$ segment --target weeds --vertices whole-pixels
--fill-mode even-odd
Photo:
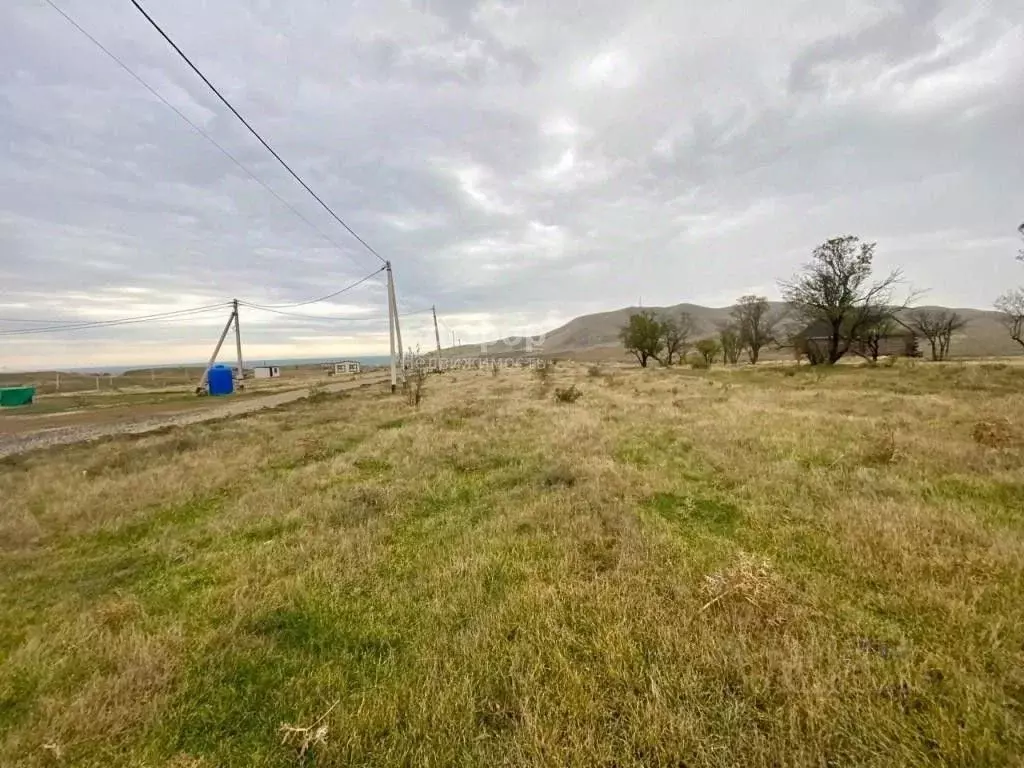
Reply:
[[[300,762],[304,761],[308,752],[319,746],[324,748],[327,744],[328,726],[321,724],[340,702],[336,702],[309,727],[299,727],[286,724],[282,724],[279,730],[282,735],[282,744],[295,747],[298,752],[298,758]]]
[[[567,404],[572,404],[576,402],[584,395],[574,384],[567,388],[556,388],[554,393],[556,402]]]
[[[781,608],[784,602],[780,582],[771,563],[767,558],[740,551],[726,568],[705,576],[702,591],[707,600],[700,609],[701,614],[715,607],[726,608],[732,602],[742,603],[754,609],[769,623],[777,624],[782,622]]]
[[[329,398],[330,396],[326,389],[320,384],[315,384],[309,387],[306,399],[309,403],[317,404],[323,402]]]
[[[408,404],[412,407],[418,407],[422,401],[427,375],[426,370],[421,367],[415,367],[409,373],[403,382],[403,386]]]
[[[972,436],[975,442],[986,447],[997,448],[1006,448],[1018,442],[1018,437],[1012,425],[1007,418],[977,422],[972,431]]]
[[[893,426],[887,424],[882,427],[880,433],[869,438],[862,454],[862,460],[865,465],[885,466],[894,463],[898,457],[898,451],[896,437],[896,432]]]

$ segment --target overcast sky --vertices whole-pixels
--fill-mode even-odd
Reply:
[[[1024,281],[1015,229],[1024,219],[1024,5],[1018,0],[793,0],[698,3],[595,0],[288,0],[148,0],[150,13],[322,197],[394,265],[402,312],[437,305],[440,316],[467,341],[544,331],[579,314],[637,304],[698,303],[721,306],[750,291],[777,297],[776,279],[793,274],[818,242],[847,233],[878,241],[878,267],[902,267],[915,288],[930,289],[928,303],[986,308],[1007,286]],[[3,0],[0,14],[0,318],[49,320],[118,318],[238,299],[267,304],[297,302],[343,287],[380,266],[298,187],[163,42],[126,0],[54,0],[88,31],[316,226],[312,228],[185,123],[42,0]],[[0,337],[0,368],[183,361],[204,358],[227,314],[70,333]],[[334,302],[294,311],[362,319],[326,322],[242,310],[249,357],[337,356],[387,351],[386,306],[382,280],[374,279]],[[405,318],[410,345],[432,345],[429,314]],[[0,331],[33,326],[3,321]]]

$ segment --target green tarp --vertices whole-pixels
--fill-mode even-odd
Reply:
[[[35,391],[35,387],[12,387],[8,388],[0,388],[0,407],[11,407],[28,405],[33,402]]]

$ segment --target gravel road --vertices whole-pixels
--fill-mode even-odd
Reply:
[[[89,441],[114,435],[129,434],[140,434],[171,426],[180,426],[236,416],[251,412],[275,407],[308,397],[308,389],[303,389],[245,399],[230,400],[221,405],[169,415],[122,420],[109,423],[80,426],[45,428],[32,432],[10,435],[0,435],[0,458],[43,448]],[[386,382],[387,378],[375,377],[355,381],[324,385],[322,389],[326,392],[338,392]]]

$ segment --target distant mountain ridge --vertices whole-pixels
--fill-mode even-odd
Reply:
[[[670,306],[630,307],[580,316],[545,334],[540,349],[534,351],[545,356],[562,356],[583,359],[611,359],[626,358],[618,335],[632,314],[642,311],[650,311],[661,317],[677,316],[685,312],[692,316],[694,327],[693,340],[716,334],[721,326],[731,320],[731,307],[708,307],[686,303]],[[952,357],[995,357],[1022,355],[1022,348],[1011,339],[997,312],[967,308],[953,308],[969,322],[963,331],[954,336],[951,351]],[[510,346],[501,340],[486,344],[486,355],[519,354],[523,352],[522,345]],[[781,302],[772,302],[772,311],[783,312],[787,306]],[[465,345],[459,350],[460,354],[479,349],[478,345]],[[943,307],[925,306],[914,309],[948,309]]]

